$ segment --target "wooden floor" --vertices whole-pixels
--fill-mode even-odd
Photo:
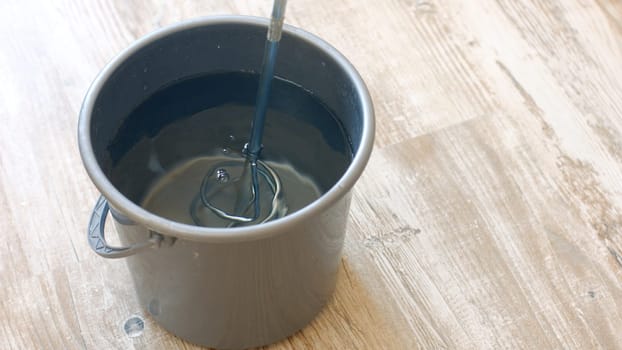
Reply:
[[[377,117],[376,147],[367,169],[355,189],[343,260],[335,296],[320,316],[307,328],[270,349],[441,349],[551,349],[622,349],[622,81],[622,2],[615,0],[386,0],[291,0],[285,21],[321,36],[345,54],[359,70],[372,93]],[[138,305],[124,260],[110,261],[95,255],[86,244],[86,222],[98,194],[83,169],[76,141],[77,117],[82,99],[91,81],[106,62],[135,39],[157,28],[191,17],[231,13],[267,16],[271,1],[129,1],[1,0],[0,13],[0,349],[196,349],[157,326]],[[143,334],[131,338],[124,331],[124,323],[132,314],[145,318]]]

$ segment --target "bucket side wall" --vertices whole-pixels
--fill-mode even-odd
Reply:
[[[288,336],[302,328],[316,316],[333,293],[343,245],[347,215],[351,198],[349,193],[326,212],[285,233],[261,240],[231,244],[210,244],[179,239],[169,246],[166,242],[160,247],[128,258],[128,263],[142,306],[164,327],[173,333],[189,341],[218,348],[242,348],[272,343]],[[114,221],[123,244],[134,243],[148,236],[149,232],[146,228],[136,225],[125,225]]]

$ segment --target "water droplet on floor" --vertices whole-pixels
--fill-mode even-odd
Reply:
[[[125,332],[128,336],[132,338],[140,336],[143,332],[144,328],[144,321],[141,317],[137,316],[133,316],[131,317],[125,321],[125,323],[123,327]]]

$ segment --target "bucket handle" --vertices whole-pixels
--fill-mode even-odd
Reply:
[[[146,249],[159,244],[163,240],[163,236],[156,233],[152,233],[150,238],[146,241],[134,244],[124,247],[119,247],[109,246],[106,241],[104,232],[107,215],[109,211],[109,205],[104,196],[100,196],[94,208],[90,218],[87,233],[89,243],[94,252],[103,257],[108,258],[120,258],[129,256]]]

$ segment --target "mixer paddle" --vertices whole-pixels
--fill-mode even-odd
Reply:
[[[281,181],[277,173],[267,164],[259,159],[262,148],[262,137],[279,44],[281,38],[285,9],[287,0],[274,0],[273,8],[265,45],[254,114],[249,141],[244,147],[239,157],[216,164],[209,170],[203,180],[198,194],[192,202],[190,213],[196,225],[205,225],[199,217],[198,211],[202,209],[199,204],[208,209],[221,218],[230,221],[229,227],[241,224],[260,223],[285,215],[287,209],[282,200],[282,188]],[[261,194],[260,183],[262,179],[268,186],[272,195],[271,208],[263,218],[260,204]],[[235,199],[235,204],[230,211],[219,206],[216,202],[227,201],[232,195]]]

